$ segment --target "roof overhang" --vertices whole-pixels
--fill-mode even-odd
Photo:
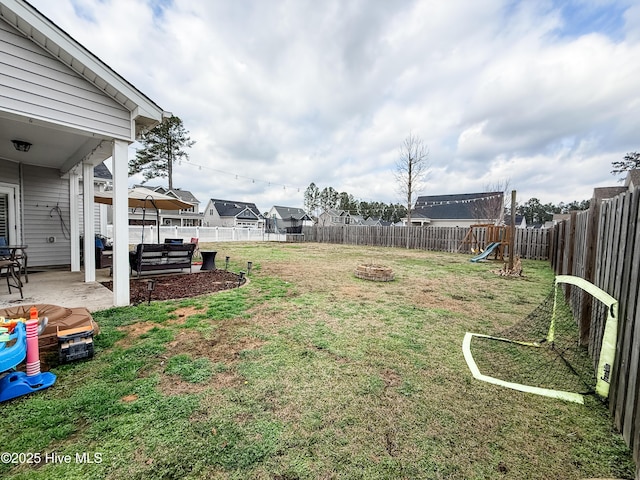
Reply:
[[[11,25],[46,51],[127,108],[132,114],[132,119],[143,128],[157,125],[168,114],[141,92],[119,75],[106,64],[76,41],[30,4],[22,0],[3,0],[0,6],[0,16]]]
[[[126,108],[131,114],[132,127],[130,136],[118,140],[133,142],[143,132],[155,126],[172,114],[164,111],[151,100],[32,6],[24,0],[1,0],[0,5],[0,21],[5,21],[34,43]],[[103,132],[92,130],[89,126],[85,128],[55,123],[45,118],[39,118],[0,108],[0,158],[18,163],[57,169],[64,175],[81,162],[97,165],[112,156],[113,150],[112,144],[113,138]],[[17,152],[11,143],[13,139],[27,140],[33,145],[29,152]]]

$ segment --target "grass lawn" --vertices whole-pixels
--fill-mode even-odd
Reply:
[[[577,479],[595,477],[632,478],[635,472],[629,451],[612,427],[607,408],[591,397],[580,405],[513,391],[472,379],[460,347],[465,332],[494,333],[526,317],[550,292],[554,276],[546,262],[523,261],[525,278],[505,278],[492,273],[501,264],[469,262],[469,256],[408,250],[314,244],[220,244],[200,246],[218,250],[218,258],[231,257],[231,270],[246,270],[246,261],[254,262],[249,283],[245,287],[202,297],[106,310],[93,315],[103,331],[97,338],[95,359],[53,368],[59,379],[52,388],[0,405],[1,452],[39,452],[42,462],[36,465],[0,464],[0,477],[10,479],[170,479],[203,478],[310,479],[328,478],[371,479]],[[363,262],[391,266],[397,276],[393,282],[370,282],[354,277],[354,268]],[[53,463],[52,455],[70,455],[70,463]]]

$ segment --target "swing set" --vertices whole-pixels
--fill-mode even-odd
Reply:
[[[458,248],[459,253],[465,245],[470,245],[471,252],[478,255],[470,260],[477,261],[487,258],[491,253],[494,253],[494,259],[504,261],[505,252],[511,241],[511,228],[507,226],[499,226],[492,224],[474,224],[469,227],[469,230]]]

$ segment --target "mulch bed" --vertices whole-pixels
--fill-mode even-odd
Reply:
[[[139,279],[133,276],[130,281],[130,298],[133,305],[148,301],[149,295],[148,287],[150,278],[156,280],[155,287],[151,294],[151,300],[168,300],[198,296],[238,287],[239,275],[225,270],[215,270],[211,271],[183,274],[151,275],[146,275]],[[113,281],[101,282],[106,287],[113,291]]]

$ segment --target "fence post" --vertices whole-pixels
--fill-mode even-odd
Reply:
[[[598,230],[600,209],[600,202],[593,198],[588,211],[588,218],[586,228],[585,240],[584,275],[585,280],[593,283],[594,279],[594,269],[596,257],[597,241],[599,234]],[[580,345],[588,345],[589,341],[592,312],[592,297],[589,295],[583,295],[582,302],[580,309],[580,318],[578,319],[580,335]]]
[[[511,223],[510,227],[509,250],[509,272],[513,272],[514,262],[515,230],[516,208],[516,190],[512,190],[511,195]]]

